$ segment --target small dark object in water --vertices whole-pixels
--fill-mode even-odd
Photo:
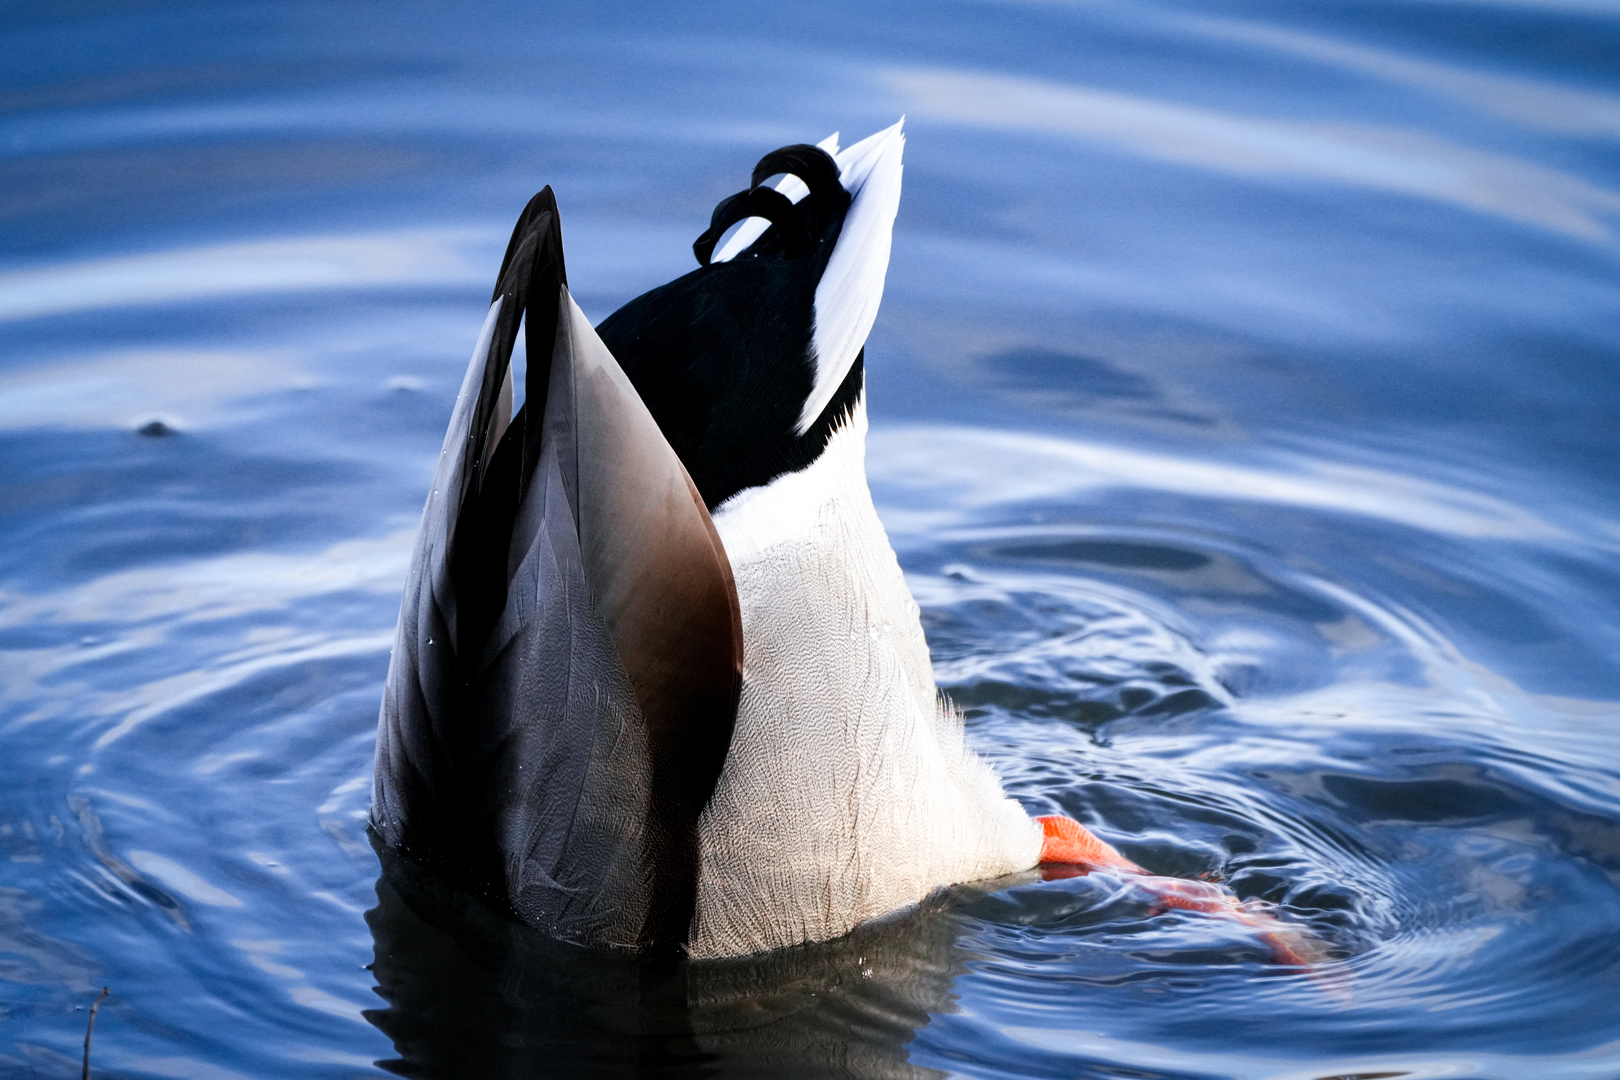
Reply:
[[[89,1080],[90,1074],[90,1048],[95,1020],[101,1003],[110,993],[110,989],[105,986],[91,1007],[84,1043],[84,1050],[82,1076],[82,1080]]]
[[[137,434],[151,438],[165,438],[177,434],[176,430],[159,419],[154,419],[137,429]]]

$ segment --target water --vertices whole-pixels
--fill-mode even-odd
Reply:
[[[76,1076],[87,1006],[105,984],[93,1059],[98,1076],[649,1075],[1591,1078],[1620,1074],[1620,10],[1604,0],[1098,3],[722,5],[11,5],[0,23],[0,1075]],[[871,132],[908,113],[907,177],[886,301],[869,347],[873,488],[922,608],[942,684],[969,713],[972,739],[1031,809],[1073,813],[1155,871],[1219,877],[1313,929],[1334,957],[1310,973],[1276,967],[1243,928],[1196,916],[1155,915],[1106,875],[964,886],[829,946],[698,969],[648,972],[477,923],[455,938],[422,924],[380,874],[364,830],[375,719],[408,549],[446,418],[513,217],[542,183],[558,190],[575,293],[593,317],[692,266],[689,243],[762,152],[783,143]]]

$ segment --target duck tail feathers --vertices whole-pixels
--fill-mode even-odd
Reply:
[[[890,256],[893,225],[899,204],[905,138],[901,121],[834,154],[841,182],[852,198],[834,249],[815,291],[813,345],[815,368],[813,388],[803,406],[796,429],[802,435],[814,425],[840,387],[863,348],[880,306]]]

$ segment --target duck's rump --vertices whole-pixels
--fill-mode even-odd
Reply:
[[[963,742],[960,719],[939,705],[915,605],[872,505],[865,478],[862,342],[879,293],[898,184],[898,135],[892,130],[839,155],[846,174],[877,177],[877,202],[819,197],[842,182],[831,158],[815,147],[786,148],[762,160],[750,191],[727,201],[699,245],[702,260],[732,218],[757,205],[778,216],[738,261],[714,263],[631,302],[601,328],[626,355],[612,355],[568,295],[555,202],[547,188],[520,218],[446,438],[407,584],[379,727],[372,820],[382,843],[539,928],[578,942],[634,947],[687,947],[695,955],[733,955],[832,937],[947,884],[1031,866],[1040,834]],[[813,174],[801,251],[787,252],[794,203],[760,188],[763,177],[796,153]],[[529,355],[522,407],[514,414],[510,357],[521,323]],[[719,505],[726,546],[707,507]]]

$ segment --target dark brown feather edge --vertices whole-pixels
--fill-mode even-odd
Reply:
[[[731,739],[741,687],[742,649],[740,611],[728,557],[694,484],[626,376],[563,287],[555,365],[563,361],[565,326],[573,376],[576,506],[581,551],[594,604],[607,625],[633,687],[648,734],[652,792],[647,843],[655,895],[645,936],[651,941],[685,940],[693,914],[699,869],[698,820],[717,783]]]

